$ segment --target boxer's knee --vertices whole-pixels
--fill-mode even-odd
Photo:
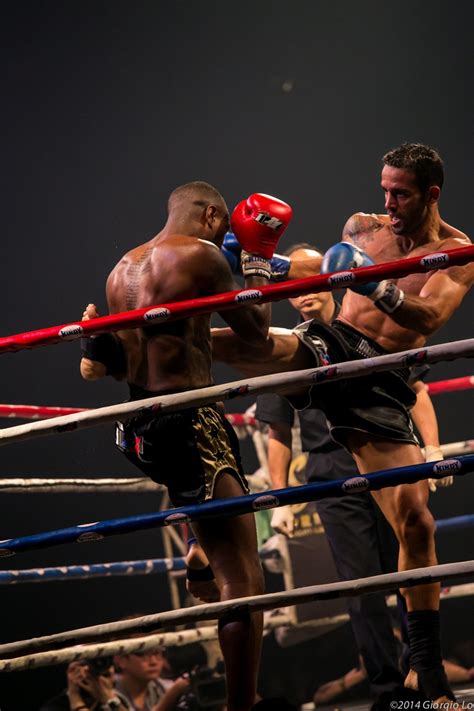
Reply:
[[[398,522],[397,526],[398,530],[397,533],[401,544],[404,544],[412,550],[417,548],[424,549],[432,542],[435,532],[435,524],[433,516],[426,505],[416,502],[408,502],[399,512]]]
[[[256,595],[260,595],[264,593],[264,578],[261,566],[250,566],[250,565],[238,571],[236,571],[228,577],[224,576],[220,582],[220,586],[223,593],[223,597],[229,599]]]

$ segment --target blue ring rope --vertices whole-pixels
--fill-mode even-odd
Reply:
[[[405,483],[414,483],[420,480],[431,478],[442,478],[449,474],[462,475],[474,471],[474,454],[431,463],[425,463],[375,472],[364,476],[358,476],[329,482],[309,484],[232,498],[215,500],[164,511],[107,520],[89,524],[83,524],[47,532],[0,541],[0,557],[9,556],[19,552],[45,548],[66,543],[83,542],[102,539],[109,536],[170,525],[176,525],[202,519],[223,516],[234,516],[289,504],[298,504],[330,497],[338,497],[364,491],[373,491]]]
[[[167,559],[149,559],[95,564],[63,566],[22,570],[16,570],[0,571],[0,585],[7,584],[42,582],[110,577],[154,574],[185,570],[186,566],[182,557]],[[474,514],[436,520],[436,531],[447,531],[463,529],[474,525]],[[260,559],[275,558],[277,552],[273,550],[268,551],[260,550]]]

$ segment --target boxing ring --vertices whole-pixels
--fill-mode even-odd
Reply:
[[[474,586],[465,581],[474,576],[474,560],[375,576],[367,579],[338,582],[228,601],[175,609],[126,621],[118,621],[0,645],[0,672],[18,671],[81,659],[144,651],[160,645],[181,645],[193,641],[214,639],[218,633],[214,621],[229,611],[268,611],[312,601],[354,596],[441,581],[452,586],[443,595],[472,595]],[[50,435],[56,436],[104,424],[139,413],[161,413],[268,392],[278,392],[290,385],[313,385],[411,365],[474,357],[474,338],[354,361],[349,361],[300,371],[250,378],[182,393],[165,395],[93,409],[0,404],[0,417],[28,419],[28,423],[0,428],[0,446]],[[231,516],[363,491],[370,491],[429,478],[440,479],[447,475],[468,476],[474,471],[474,439],[442,445],[444,460],[380,471],[331,482],[257,492],[245,496],[91,523],[83,523],[60,529],[0,541],[0,557],[12,557],[26,551],[79,542],[98,541],[110,536],[155,528],[171,531],[173,527],[210,517]],[[132,328],[238,307],[245,304],[279,300],[306,293],[336,289],[345,286],[463,264],[474,260],[474,246],[339,273],[327,274],[251,290],[245,289],[193,301],[164,304],[82,322],[75,322],[0,338],[0,353],[18,351],[77,339],[83,336]],[[168,546],[167,558],[24,570],[16,569],[0,571],[0,585],[132,575],[167,574],[185,570],[184,557],[173,557]],[[0,492],[9,493],[126,492],[161,492],[162,487],[141,477],[80,479],[76,478],[48,479],[14,477],[0,480]],[[261,462],[263,445],[253,418],[247,415],[228,416],[241,437],[251,433]],[[474,375],[428,384],[431,395],[474,388]],[[474,515],[437,521],[438,530],[464,529],[474,525]],[[211,625],[178,632],[169,628],[211,620]],[[266,617],[266,628],[288,623],[284,616]],[[144,636],[128,639],[127,635],[141,631]]]

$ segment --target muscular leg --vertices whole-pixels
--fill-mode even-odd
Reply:
[[[319,362],[309,348],[302,344],[298,337],[288,329],[270,327],[267,338],[263,344],[251,344],[241,339],[231,328],[211,328],[212,342],[212,360],[223,362],[233,367],[245,376],[257,376],[315,367]],[[300,390],[293,385],[290,392]],[[301,389],[306,393],[307,387]]]
[[[247,596],[261,594],[263,590],[263,575],[258,554],[254,514],[246,514],[237,517],[213,519],[193,524],[193,529],[209,560],[221,593],[221,601]],[[227,711],[249,711],[254,703],[255,699],[263,623],[263,617],[260,612],[239,618],[235,616],[222,620],[219,629],[219,637],[226,668],[228,702]],[[216,483],[214,498],[227,498],[233,496],[240,496],[243,492],[238,482],[228,473],[222,473]]]
[[[413,484],[386,488],[373,493],[374,498],[392,527],[400,544],[399,559],[399,570],[405,570],[437,564],[434,538],[435,526],[433,517],[428,508],[429,489],[426,480]],[[444,683],[439,640],[435,634],[430,635],[429,628],[440,624],[438,619],[440,585],[435,583],[405,589],[401,591],[405,597],[412,628],[410,639],[411,663],[418,673],[418,682],[422,683],[426,694],[434,701],[449,701],[450,697],[454,698],[448,684]],[[364,474],[383,469],[422,463],[423,459],[420,448],[414,444],[393,442],[358,433],[350,434],[348,444],[357,463],[360,473]],[[405,684],[412,686],[416,684],[416,677],[411,671]]]
[[[403,484],[399,486],[386,488],[372,493],[375,500],[393,529],[400,544],[399,563],[399,570],[405,570],[437,564],[434,539],[435,524],[431,513],[428,508],[429,487],[426,480],[413,484]],[[348,444],[357,463],[360,473],[364,474],[383,469],[418,464],[425,462],[418,446],[408,443],[388,441],[358,433],[350,436]],[[439,609],[439,595],[440,585],[436,583],[402,590],[407,602],[408,611],[419,609]]]

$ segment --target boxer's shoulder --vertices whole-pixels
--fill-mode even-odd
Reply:
[[[440,227],[439,234],[439,238],[443,243],[446,248],[451,248],[453,249],[468,246],[472,243],[471,239],[464,233],[458,229],[442,221]]]
[[[226,262],[219,248],[214,242],[194,236],[177,234],[172,234],[154,241],[150,257],[150,271],[161,278],[173,271],[177,270],[183,273],[198,274],[204,271],[221,267],[227,267]]]
[[[357,240],[361,238],[372,234],[381,230],[388,225],[388,219],[386,215],[379,215],[372,213],[357,212],[350,217],[346,222],[343,229],[343,240],[357,243]]]

